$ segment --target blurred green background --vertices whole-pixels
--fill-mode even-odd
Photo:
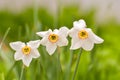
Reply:
[[[37,3],[33,3],[29,8],[26,8],[18,12],[11,11],[7,9],[4,9],[0,10],[0,46],[2,43],[2,47],[0,49],[0,80],[19,80],[20,75],[22,66],[22,61],[19,61],[15,62],[14,57],[14,51],[9,47],[9,43],[15,41],[20,41],[27,42],[31,40],[41,39],[35,33],[39,31],[43,31],[45,30],[59,28],[63,26],[67,26],[69,29],[73,27],[73,22],[79,20],[79,19],[83,19],[86,21],[87,27],[92,28],[93,31],[99,36],[104,39],[104,43],[99,45],[95,45],[94,49],[91,52],[83,51],[75,80],[119,80],[120,78],[120,62],[119,64],[120,58],[120,48],[119,50],[120,42],[120,34],[119,29],[120,31],[120,25],[119,21],[116,20],[116,17],[108,17],[110,18],[104,20],[104,16],[102,21],[101,22],[97,22],[96,18],[97,12],[100,10],[95,7],[95,6],[90,8],[86,11],[82,9],[80,4],[76,3],[72,3],[68,5],[62,5],[58,0],[57,7],[55,14],[50,10],[44,7],[39,7]],[[31,63],[30,67],[26,68],[24,72],[23,80],[57,80],[57,74],[58,65],[57,56],[58,52],[56,51],[54,55],[50,56],[48,54],[43,46],[40,46],[39,49],[41,55],[39,59],[34,59]],[[60,50],[60,60],[62,67],[62,73],[60,73],[60,79],[58,80],[72,80],[72,76],[75,68],[77,57],[80,50],[72,51],[69,50],[71,42],[70,41],[71,39],[68,37],[69,40],[69,45],[65,47],[61,47]],[[5,36],[6,33],[7,35],[4,41],[2,41]],[[106,17],[109,14],[105,14]],[[8,30],[8,35],[7,33]]]

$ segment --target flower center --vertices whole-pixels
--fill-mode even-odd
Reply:
[[[54,34],[50,34],[48,38],[50,42],[54,43],[58,41],[58,35]]]
[[[31,48],[28,46],[26,46],[22,48],[22,50],[23,54],[27,55],[30,54]]]
[[[88,32],[84,30],[80,30],[78,33],[78,37],[81,39],[85,39],[88,38]]]

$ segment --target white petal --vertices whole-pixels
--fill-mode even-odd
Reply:
[[[80,21],[75,21],[73,22],[73,26],[76,28],[85,28],[86,26],[86,24],[84,20],[82,19],[78,20]]]
[[[62,36],[67,37],[69,29],[66,27],[61,27],[59,30],[59,34],[58,32],[59,36]]]
[[[51,55],[55,52],[55,51],[57,47],[58,46],[54,43],[50,43],[50,42],[46,45],[46,49],[50,56]]]
[[[38,58],[40,55],[38,50],[36,49],[32,49],[30,54],[32,54],[30,55],[34,58]]]
[[[81,40],[76,38],[77,39],[73,38],[72,38],[71,42],[71,46],[70,49],[73,50],[80,48],[82,45],[82,41]]]
[[[68,45],[68,41],[67,38],[63,37],[59,37],[59,40],[57,41],[57,45],[61,47],[62,46],[67,46]]]
[[[48,42],[48,37],[46,36],[41,39],[41,43],[44,47]]]
[[[68,31],[69,36],[72,37],[75,35],[76,35],[75,30],[73,27],[72,29]]]
[[[17,51],[16,53],[15,51],[14,58],[16,60],[21,60],[23,57],[23,53],[21,51]]]
[[[36,40],[34,41],[30,41],[26,44],[32,48],[38,48],[40,44],[40,40]]]
[[[54,29],[53,33],[56,34],[58,34],[59,30],[58,29]]]
[[[29,55],[24,55],[23,59],[22,60],[25,66],[26,65],[28,67],[29,67],[31,60],[32,62],[32,57]]]
[[[44,31],[38,32],[36,34],[41,37],[43,37],[51,33],[52,31],[50,28],[48,31]]]
[[[71,28],[73,29],[69,30],[68,35],[69,33],[69,36],[73,38],[77,38],[78,36],[79,29]]]
[[[103,43],[104,40],[96,35],[96,34],[93,33],[91,29],[88,28],[87,30],[89,34],[89,37],[94,43],[98,44]]]
[[[44,37],[44,36],[47,32],[48,31],[44,31],[42,32],[37,32],[36,34],[40,36],[40,37]]]
[[[87,51],[89,51],[93,49],[94,45],[94,44],[90,39],[86,39],[82,41],[82,48]]]
[[[20,41],[18,41],[16,42],[12,42],[10,43],[10,47],[14,50],[19,51],[22,47],[26,46],[24,45],[26,44]]]

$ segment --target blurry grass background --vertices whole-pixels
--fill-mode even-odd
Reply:
[[[15,62],[14,57],[13,59],[14,51],[10,49],[9,44],[9,42],[17,41],[21,41],[26,42],[30,40],[35,40],[40,38],[35,34],[35,33],[39,31],[43,31],[45,30],[59,28],[63,26],[67,26],[70,29],[73,25],[73,21],[76,21],[80,19],[84,19],[86,21],[87,27],[89,27],[98,35],[104,39],[104,43],[99,45],[95,45],[95,48],[90,52],[83,51],[83,52],[77,73],[76,80],[119,80],[120,78],[120,48],[119,49],[120,43],[120,31],[119,33],[120,27],[120,23],[114,18],[116,17],[111,17],[108,19],[99,23],[95,19],[98,9],[94,7],[90,9],[86,12],[80,8],[78,4],[73,4],[64,6],[60,6],[60,4],[57,4],[58,6],[57,12],[55,14],[53,13],[49,10],[43,7],[39,7],[35,5],[29,8],[27,8],[17,13],[4,9],[0,11],[0,40],[1,42],[7,30],[10,28],[10,30],[6,38],[2,44],[3,44],[1,49],[0,50],[0,80],[19,80],[20,75],[22,66],[22,62],[20,61]],[[57,65],[58,67],[57,56],[58,53],[57,50],[53,56],[49,56],[45,49],[45,47],[41,46],[40,46],[39,50],[41,54],[40,58],[36,59],[33,59],[33,60],[29,68],[26,68],[24,72],[24,79],[22,80],[57,80]],[[61,76],[61,80],[71,80],[74,70],[78,53],[80,52],[79,49],[75,51],[70,52],[69,48],[71,43],[69,37],[69,46],[60,48],[60,55],[61,53],[60,59],[63,71],[60,76]],[[71,57],[71,56],[73,52],[73,57]]]

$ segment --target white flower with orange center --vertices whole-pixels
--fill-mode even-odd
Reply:
[[[51,55],[55,52],[55,51],[58,45],[59,47],[63,46],[67,46],[68,42],[67,38],[68,34],[68,31],[69,29],[65,27],[61,27],[63,28],[58,29],[60,30],[56,29],[53,31],[50,29],[47,31],[37,32],[36,34],[40,36],[41,38],[42,36],[41,44],[47,47],[46,48],[46,49],[50,56]]]
[[[24,65],[28,67],[29,66],[31,61],[32,61],[32,58],[38,58],[40,55],[38,50],[36,49],[38,48],[40,44],[40,40],[35,40],[37,41],[30,41],[27,43],[26,44],[20,41],[15,42],[11,42],[10,45],[11,48],[16,51],[14,56],[15,60],[22,60],[24,64]]]
[[[86,24],[84,20],[80,19],[82,20],[77,21],[76,20],[73,24],[74,27],[69,31],[69,36],[73,38],[72,39],[71,44],[72,42],[70,49],[73,50],[80,48],[82,48],[88,51],[92,50],[94,46],[94,42],[96,44],[102,43],[104,40],[99,37],[93,33],[91,29],[90,28],[86,28]]]

